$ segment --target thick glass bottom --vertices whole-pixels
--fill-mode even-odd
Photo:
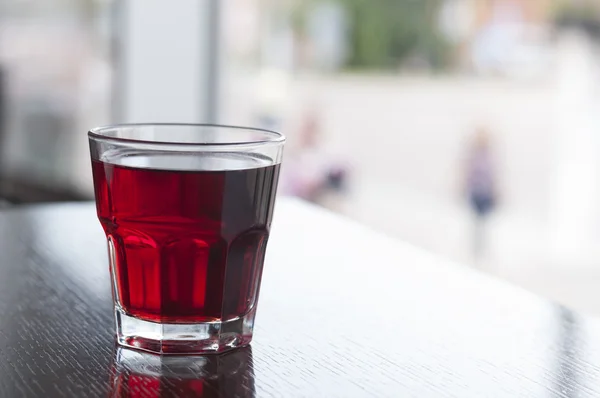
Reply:
[[[136,318],[127,314],[121,309],[117,307],[115,312],[117,335],[117,340],[120,345],[160,354],[211,354],[224,352],[247,345],[251,342],[252,337],[255,313],[254,309],[242,317],[223,322],[218,321],[214,322],[187,324],[161,323],[147,321]]]

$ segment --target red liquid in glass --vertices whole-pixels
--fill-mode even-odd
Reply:
[[[93,161],[98,214],[109,241],[113,246],[114,280],[118,302],[127,314],[146,320],[169,323],[188,323],[230,320],[248,313],[256,303],[271,220],[280,165],[269,165],[265,160],[241,154],[183,155],[164,154],[149,156],[125,156],[105,162]]]

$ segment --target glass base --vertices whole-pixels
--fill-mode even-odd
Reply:
[[[220,353],[248,345],[252,339],[253,328],[255,313],[254,309],[244,316],[224,322],[214,322],[187,324],[159,323],[142,320],[129,315],[119,308],[115,308],[115,312],[117,335],[117,340],[120,345],[160,354],[213,354]]]

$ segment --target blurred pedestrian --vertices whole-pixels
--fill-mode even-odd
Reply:
[[[347,182],[347,168],[344,163],[336,159],[324,148],[322,140],[321,122],[317,112],[311,112],[304,118],[300,131],[298,145],[287,154],[282,176],[281,188],[284,193],[326,206],[335,210],[340,210],[339,198],[344,194]]]
[[[486,237],[486,230],[485,226],[487,218],[493,211],[497,202],[497,193],[496,172],[494,162],[491,140],[489,133],[484,128],[480,128],[473,137],[468,149],[467,160],[465,170],[465,189],[468,203],[474,214],[475,219],[472,250],[475,258],[479,259],[485,251]]]

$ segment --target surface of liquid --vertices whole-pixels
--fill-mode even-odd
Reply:
[[[98,214],[109,241],[109,253],[114,264],[113,278],[119,304],[129,314],[146,320],[174,323],[187,323],[234,319],[247,313],[256,303],[271,220],[280,166],[257,156],[232,153],[216,153],[207,155],[162,153],[150,156],[133,153],[121,153],[108,156],[101,161],[92,161]]]

